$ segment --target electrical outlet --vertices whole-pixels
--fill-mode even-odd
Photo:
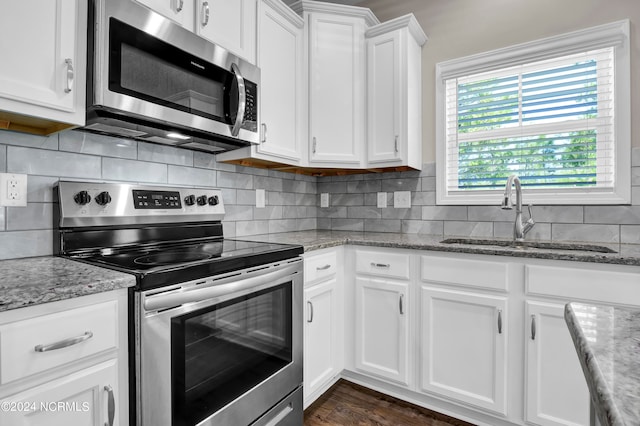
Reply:
[[[263,189],[256,189],[256,194],[255,192],[256,198],[256,207],[259,208],[265,208],[266,201],[265,190]]]
[[[0,173],[0,206],[27,206],[27,174]]]
[[[320,206],[321,208],[325,208],[329,207],[329,193],[321,193],[321,201]]]
[[[380,208],[386,208],[387,206],[387,193],[385,192],[378,192],[377,195],[377,207]]]
[[[411,191],[398,191],[394,192],[394,208],[410,208],[411,206]]]

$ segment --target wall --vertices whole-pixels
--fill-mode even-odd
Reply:
[[[423,161],[427,163],[435,161],[435,63],[475,54],[623,19],[631,19],[631,90],[634,95],[640,90],[638,76],[640,72],[640,33],[636,30],[640,20],[640,2],[635,0],[443,0],[364,0],[357,6],[369,7],[381,22],[413,12],[429,38],[423,49],[422,57],[423,89]],[[640,147],[640,126],[632,124],[632,146]],[[640,110],[640,96],[632,96],[631,114],[633,118]]]
[[[52,254],[53,240],[53,209],[58,208],[51,191],[58,179],[111,181],[134,183],[165,184],[175,186],[222,188],[226,211],[224,226],[225,236],[236,237],[275,232],[315,229],[317,213],[316,178],[217,163],[214,156],[210,154],[75,131],[68,131],[48,137],[40,137],[0,130],[0,172],[28,173],[28,207],[0,207],[0,259],[47,255]],[[255,189],[265,189],[267,207],[259,209],[255,207]]]

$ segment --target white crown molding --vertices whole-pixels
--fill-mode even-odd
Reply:
[[[305,12],[313,12],[328,13],[351,17],[359,17],[364,19],[365,23],[368,27],[380,24],[378,19],[369,8],[354,6],[343,5],[312,0],[300,0],[290,6],[293,11],[301,15]]]
[[[302,17],[294,11],[288,6],[280,0],[261,0],[275,10],[283,17],[288,21],[295,26],[299,28],[304,28],[304,21]]]
[[[424,45],[428,39],[422,28],[412,12],[411,13],[379,24],[371,27],[365,32],[365,37],[369,38],[392,31],[400,29],[408,28],[409,32],[420,46]]]

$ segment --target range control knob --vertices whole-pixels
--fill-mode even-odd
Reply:
[[[219,203],[219,199],[217,195],[215,195],[208,198],[208,204],[212,206],[218,205]]]
[[[207,199],[206,195],[202,195],[197,197],[197,203],[199,206],[203,206],[207,204]]]
[[[110,195],[107,191],[103,191],[95,197],[95,199],[96,203],[102,206],[106,205],[112,201],[112,199]]]
[[[195,197],[194,195],[190,195],[186,197],[185,197],[184,201],[187,206],[191,206],[195,204]]]
[[[74,199],[75,202],[79,205],[85,205],[87,204],[91,201],[91,197],[88,192],[83,190],[75,194]]]

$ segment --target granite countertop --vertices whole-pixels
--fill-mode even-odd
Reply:
[[[48,256],[44,257],[26,258],[0,261],[0,312],[23,307],[61,300],[128,287],[135,285],[135,276],[94,266],[65,258]]]
[[[618,253],[600,253],[591,251],[530,248],[523,249],[506,246],[499,246],[472,244],[446,244],[439,242],[444,239],[438,236],[411,234],[384,233],[316,230],[317,231],[301,231],[259,235],[248,237],[246,239],[276,243],[302,244],[306,252],[345,244],[427,250],[449,252],[479,254],[544,259],[617,264],[640,266],[640,245],[624,244],[605,244]],[[501,240],[505,243],[509,240]]]
[[[583,369],[590,392],[593,406],[602,426],[640,426],[640,309],[623,308],[570,303],[565,306],[565,318]]]

